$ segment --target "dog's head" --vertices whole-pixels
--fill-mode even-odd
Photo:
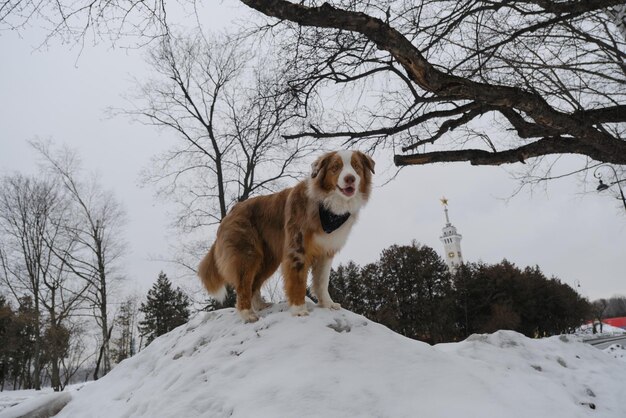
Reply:
[[[311,179],[311,184],[314,192],[321,197],[328,208],[336,213],[355,212],[368,200],[371,189],[371,182],[375,164],[371,157],[359,151],[336,151],[322,155],[312,164]]]

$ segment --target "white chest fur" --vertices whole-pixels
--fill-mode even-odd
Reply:
[[[314,236],[314,242],[324,250],[331,253],[338,252],[345,244],[352,227],[356,221],[357,213],[353,213],[340,228],[330,233],[323,232]]]

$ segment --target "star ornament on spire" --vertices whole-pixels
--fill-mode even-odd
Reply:
[[[448,204],[448,199],[446,197],[442,197],[440,200],[442,204],[442,205],[447,206]]]

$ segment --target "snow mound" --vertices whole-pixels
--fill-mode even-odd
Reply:
[[[53,392],[51,388],[45,388],[39,391],[33,389],[27,390],[5,390],[0,392],[0,418],[5,418],[5,415],[1,412],[10,408],[15,407],[33,399],[45,396]]]
[[[524,417],[626,417],[626,387],[623,383],[626,365],[599,350],[566,336],[534,341],[516,333],[503,331],[488,335],[476,335],[461,343],[432,346],[400,336],[383,326],[345,310],[335,311],[317,308],[309,303],[310,317],[292,317],[283,303],[263,311],[258,323],[244,325],[233,308],[199,314],[184,325],[157,339],[146,349],[120,364],[105,377],[75,393],[58,417],[352,417]]]
[[[70,392],[52,392],[48,393],[29,397],[22,402],[13,406],[0,411],[0,418],[42,418],[54,416],[57,413],[70,401],[72,396]]]

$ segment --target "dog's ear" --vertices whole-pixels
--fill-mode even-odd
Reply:
[[[311,178],[316,178],[320,172],[321,171],[325,169],[332,154],[328,153],[323,155],[319,157],[312,163],[311,168]]]
[[[363,164],[367,169],[371,171],[372,174],[375,174],[374,167],[375,167],[375,163],[373,159],[370,156],[359,151],[357,151],[359,156],[361,159]]]

